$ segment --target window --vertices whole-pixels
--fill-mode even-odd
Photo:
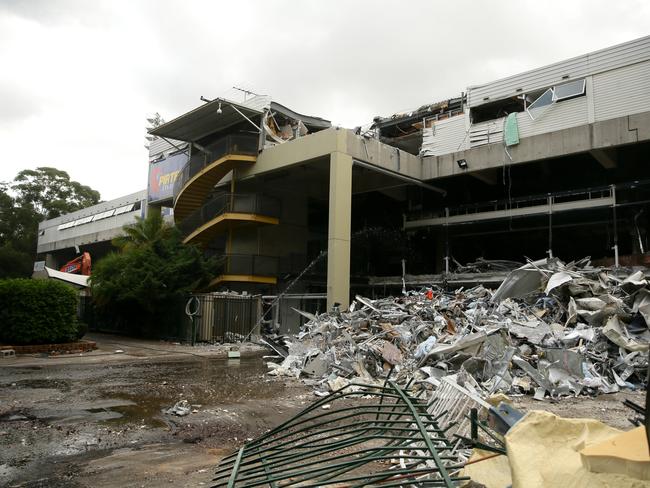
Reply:
[[[74,224],[75,226],[85,224],[93,220],[93,216],[89,216],[87,217],[86,217],[76,220]]]
[[[566,100],[567,99],[583,95],[585,93],[586,83],[585,78],[580,80],[576,80],[560,85],[555,86],[554,90],[555,96],[556,101]]]
[[[116,209],[112,209],[95,215],[93,217],[93,221],[95,221],[103,219],[110,217],[114,214],[115,210]]]
[[[542,116],[551,106],[555,101],[554,99],[553,88],[549,88],[540,96],[532,103],[526,109],[531,119],[536,120]]]
[[[546,90],[529,105],[526,110],[533,121],[540,118],[554,103],[574,98],[585,94],[586,84],[586,79],[579,79],[551,87]]]
[[[129,204],[124,206],[123,206],[116,209],[114,214],[115,216],[132,211],[134,204]]]
[[[509,98],[495,101],[478,106],[471,109],[471,118],[473,124],[489,121],[504,117],[513,112],[522,112],[524,109],[524,100],[519,96]]]
[[[64,230],[72,227],[76,225],[75,222],[77,221],[71,221],[59,225],[57,228],[59,230]]]

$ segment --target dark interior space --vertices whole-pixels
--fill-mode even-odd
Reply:
[[[448,192],[445,197],[426,189],[410,186],[405,189],[406,200],[394,199],[377,191],[357,195],[353,197],[352,228],[353,234],[351,268],[352,276],[396,276],[402,273],[401,259],[405,259],[407,274],[426,274],[443,272],[446,254],[462,265],[480,258],[519,261],[544,258],[550,249],[555,257],[568,261],[590,256],[594,259],[613,259],[615,243],[621,256],[648,252],[647,228],[650,223],[650,182],[646,165],[650,158],[650,144],[638,144],[610,150],[617,167],[605,168],[589,153],[495,169],[491,184],[467,174],[434,182]],[[616,209],[610,205],[540,214],[466,223],[456,225],[424,227],[407,231],[403,230],[403,213],[411,219],[441,216],[447,206],[451,215],[500,209],[546,205],[550,193],[555,204],[615,196]],[[452,260],[451,269],[456,267]]]
[[[471,112],[472,122],[477,123],[483,122],[503,117],[514,112],[520,112],[524,110],[524,100],[518,96],[516,97],[508,98],[485,104],[478,107],[472,108]]]

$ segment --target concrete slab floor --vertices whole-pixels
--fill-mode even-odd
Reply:
[[[105,361],[109,356],[70,358],[66,361],[32,358],[31,363],[9,365],[5,362],[0,363],[0,456],[0,486],[21,487],[91,487],[208,486],[217,461],[249,438],[255,437],[298,411],[314,399],[314,395],[299,383],[266,377],[266,364],[260,357],[232,360],[183,355],[179,357],[166,355],[135,356],[138,344],[129,344],[120,361]],[[183,418],[161,412],[181,399],[187,399],[196,411]],[[101,349],[106,351],[115,346],[104,344]]]

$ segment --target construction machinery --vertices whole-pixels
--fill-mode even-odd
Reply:
[[[91,274],[91,255],[87,252],[83,252],[81,255],[69,261],[61,267],[59,271],[63,272],[76,274],[87,275],[87,276]]]

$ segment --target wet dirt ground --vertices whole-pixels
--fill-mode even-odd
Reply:
[[[246,441],[277,425],[316,399],[312,390],[298,382],[266,376],[266,362],[259,357],[228,359],[183,354],[177,355],[146,349],[139,342],[125,344],[126,354],[107,354],[116,345],[109,342],[106,351],[84,358],[31,359],[18,357],[11,366],[0,362],[0,486],[19,487],[111,487],[208,486],[218,461]],[[595,418],[626,431],[632,426],[627,419],[633,414],[620,403],[627,397],[640,404],[644,402],[645,392],[626,392],[598,397],[565,398],[558,402],[532,400],[530,396],[513,398],[514,405],[522,410],[535,409],[547,410],[562,416]],[[183,417],[166,414],[163,410],[186,398],[193,406],[193,414]]]
[[[47,364],[42,366],[0,367],[0,469],[0,486],[23,487],[90,487],[209,486],[212,473],[220,458],[229,453],[248,438],[255,437],[298,411],[314,398],[310,391],[299,384],[267,377],[265,362],[260,358],[226,360],[207,358],[175,360],[151,358],[144,361],[115,364]],[[186,398],[193,406],[193,413],[184,417],[165,414],[163,410]]]

